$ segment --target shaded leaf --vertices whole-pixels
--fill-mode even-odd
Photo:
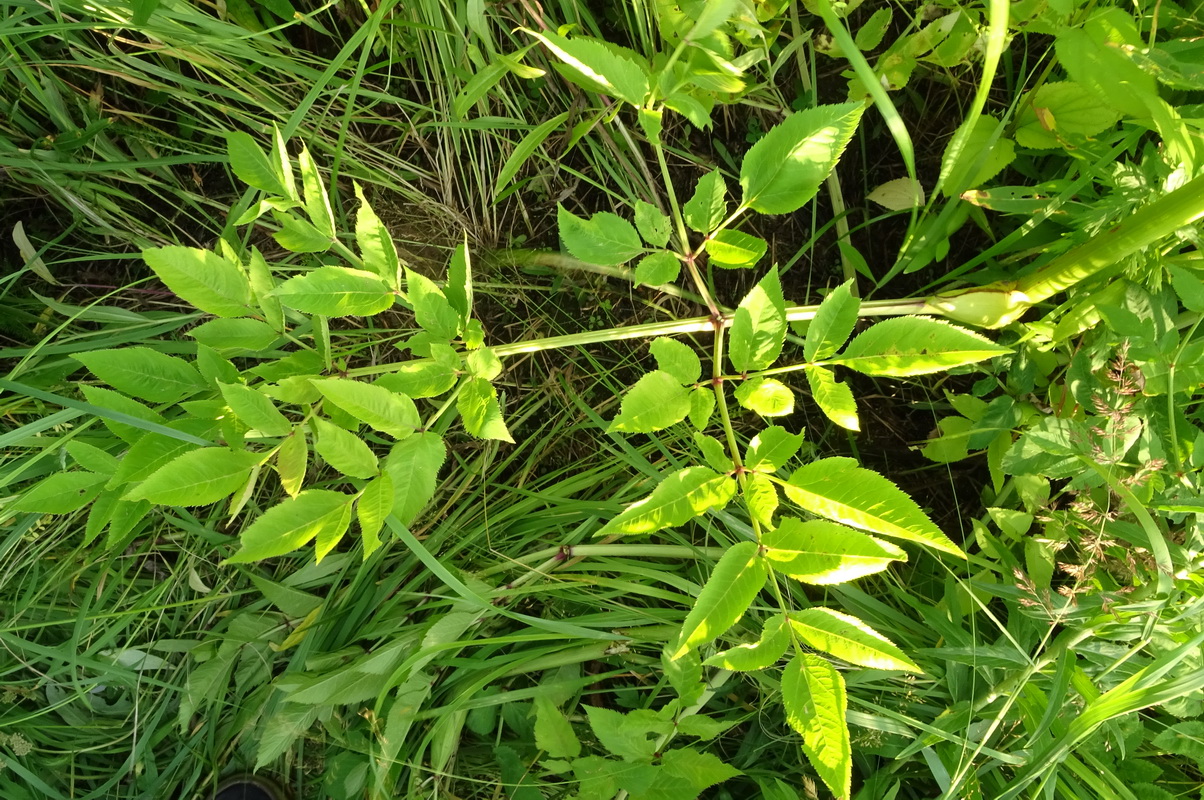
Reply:
[[[666,246],[669,240],[671,231],[671,220],[655,206],[641,200],[636,200],[634,207],[635,225],[640,234],[647,243],[655,247],[662,248]]]
[[[28,489],[15,500],[5,506],[7,510],[17,512],[30,512],[42,514],[63,514],[70,513],[82,508],[94,499],[104,487],[106,476],[87,472],[66,472],[53,474]]]
[[[657,362],[659,370],[668,373],[678,380],[683,384],[692,384],[698,381],[701,375],[701,362],[695,350],[689,346],[670,337],[664,336],[656,339],[651,343],[650,349]]]
[[[240,535],[242,548],[226,561],[230,563],[245,563],[287,554],[304,546],[320,534],[327,535],[343,526],[344,531],[352,498],[339,492],[315,489],[301,492],[296,497],[287,499],[266,511]]]
[[[356,513],[361,532],[365,558],[371,555],[381,544],[379,534],[385,520],[394,508],[395,490],[389,472],[383,472],[380,476],[368,482],[356,501]]]
[[[777,614],[766,620],[760,639],[755,643],[739,645],[714,655],[704,661],[705,665],[736,671],[755,671],[771,667],[781,659],[790,645],[790,636],[786,618],[781,614]]]
[[[662,250],[648,255],[643,258],[637,263],[634,274],[636,285],[660,286],[674,282],[679,276],[681,268],[681,261],[671,252]]]
[[[265,459],[263,455],[225,448],[203,448],[182,454],[160,468],[122,498],[128,501],[144,500],[160,505],[191,507],[211,504],[227,497],[245,484],[253,468]]]
[[[548,31],[542,32],[526,31],[538,39],[564,63],[560,71],[568,80],[590,91],[611,96],[637,106],[642,104],[649,88],[648,71],[639,55],[628,49],[580,36],[569,39]]]
[[[410,525],[434,495],[438,481],[438,473],[446,457],[446,449],[442,436],[432,431],[423,431],[395,445],[386,459],[384,469],[392,481],[394,496],[392,511],[403,524]]]
[[[180,298],[202,311],[221,317],[240,317],[249,314],[252,300],[249,278],[238,265],[211,251],[178,246],[143,249],[142,258],[165,285]]]
[[[186,396],[208,388],[207,383],[192,365],[182,359],[139,346],[75,354],[71,357],[84,364],[95,376],[116,389],[138,398],[160,403],[174,403]]]
[[[314,421],[317,432],[314,449],[328,464],[347,476],[358,478],[370,478],[378,474],[378,465],[376,456],[364,441],[354,434],[318,416]]]
[[[292,424],[276,407],[270,399],[255,389],[239,384],[231,384],[219,383],[219,388],[226,403],[236,416],[248,426],[270,436],[286,436],[292,431]]]
[[[685,222],[692,229],[701,233],[707,234],[716,229],[727,216],[726,185],[719,170],[715,169],[698,179],[694,195],[681,207]]]
[[[607,266],[623,264],[644,251],[638,232],[630,223],[610,212],[597,212],[587,220],[576,216],[562,206],[558,206],[558,224],[560,235],[566,247],[573,256],[587,263]]]

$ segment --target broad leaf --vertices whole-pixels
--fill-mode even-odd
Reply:
[[[356,214],[355,234],[361,257],[365,268],[383,280],[388,287],[397,289],[400,278],[400,265],[395,246],[390,234],[372,209],[360,186],[357,182],[354,187],[356,196],[361,204]]]
[[[422,275],[407,268],[406,275],[408,299],[414,308],[415,318],[419,326],[437,338],[451,340],[460,334],[461,326],[461,315],[451,304],[434,282]]]
[[[670,749],[662,755],[660,767],[646,793],[631,793],[631,800],[670,800],[678,798],[696,798],[706,789],[741,774],[739,770],[723,762],[715,754],[703,752],[687,747]],[[693,715],[685,720],[698,720],[703,718]]]
[[[651,533],[665,528],[678,526],[709,511],[726,506],[735,495],[736,480],[703,467],[689,467],[669,475],[645,498],[631,505],[599,530],[596,536]]]
[[[558,227],[565,246],[573,256],[587,263],[607,266],[623,264],[644,251],[638,232],[630,223],[610,212],[597,212],[587,220],[576,216],[562,206],[558,206]]]
[[[392,479],[387,471],[378,477],[368,482],[356,501],[356,513],[361,533],[365,558],[371,555],[381,544],[379,533],[386,519],[394,508],[395,493]]]
[[[688,397],[688,416],[691,424],[698,430],[706,429],[716,406],[716,399],[714,390],[709,386],[701,386],[690,391]]]
[[[391,391],[399,392],[415,399],[440,396],[450,389],[457,383],[457,366],[451,366],[440,361],[424,359],[397,364],[395,371],[381,376],[374,381],[375,385],[384,387]]]
[[[693,438],[701,451],[707,464],[713,469],[720,473],[726,473],[732,470],[733,464],[727,453],[723,444],[713,437],[695,431]]]
[[[859,431],[859,422],[855,400],[849,385],[837,380],[832,371],[824,367],[812,366],[803,367],[814,400],[824,414],[836,424],[848,430]]]
[[[423,431],[395,445],[386,459],[384,470],[391,478],[394,492],[392,511],[403,524],[410,525],[434,495],[438,481],[438,473],[446,457],[446,448],[442,438],[434,431]]]
[[[735,314],[729,335],[729,357],[736,371],[743,373],[767,368],[772,365],[780,353],[784,342],[787,329],[784,300],[777,268],[773,267],[741,302]]]
[[[471,317],[473,304],[472,271],[470,255],[466,243],[457,244],[450,260],[448,270],[448,278],[444,288],[444,293],[451,306],[459,313],[462,323],[466,324]]]
[[[671,222],[668,216],[652,205],[641,200],[636,200],[634,208],[634,216],[636,228],[647,243],[655,247],[662,248],[666,246],[669,240],[671,231]]]
[[[279,333],[265,322],[256,319],[240,318],[238,319],[213,319],[194,328],[187,333],[199,342],[217,351],[238,351],[232,355],[260,354],[281,338]]]
[[[798,451],[805,438],[803,434],[794,434],[779,426],[770,426],[761,431],[750,441],[744,460],[746,469],[771,472],[783,468]]]
[[[903,550],[848,527],[821,520],[802,521],[792,518],[783,518],[776,530],[765,532],[761,542],[767,549],[765,555],[772,569],[806,583],[821,585],[836,585],[885,570],[895,561],[907,561],[907,555]]]
[[[725,632],[741,618],[763,588],[768,572],[758,543],[744,540],[732,546],[725,552],[701,591],[692,609],[685,619],[672,658],[676,660],[691,650],[710,642]]]
[[[311,223],[327,240],[333,239],[335,232],[335,221],[323,180],[315,162],[303,143],[298,159],[302,180],[304,204]]]
[[[251,313],[252,296],[248,277],[238,265],[211,251],[178,246],[143,249],[142,257],[163,283],[180,298],[202,311],[221,317],[240,317]]]
[[[272,211],[272,215],[281,228],[272,235],[280,246],[295,253],[324,253],[332,246],[333,238],[323,233],[310,222],[291,212]]]
[[[710,262],[716,266],[728,269],[741,269],[754,267],[767,252],[768,244],[764,239],[738,231],[728,229],[719,231],[707,243],[706,251]]]
[[[890,641],[857,618],[826,608],[814,607],[789,614],[789,621],[796,635],[812,648],[828,653],[850,663],[873,669],[895,670],[922,673],[921,669]]]
[[[5,506],[6,510],[16,512],[29,512],[41,514],[64,514],[74,512],[91,502],[104,487],[106,476],[87,472],[68,472],[53,474],[31,487],[15,500]]]
[[[780,504],[780,500],[776,486],[765,474],[754,472],[746,475],[743,488],[743,496],[745,504],[752,518],[766,528],[773,528],[773,518]]]
[[[268,436],[286,436],[292,431],[292,424],[276,407],[273,401],[255,389],[239,384],[228,384],[220,383],[219,387],[225,401],[234,414],[250,428],[255,429]]]
[[[374,315],[391,307],[394,301],[393,292],[374,274],[365,271],[341,267],[327,266],[318,268],[306,274],[291,278],[278,286],[273,293],[285,306],[307,313],[333,317]]]
[[[608,752],[629,762],[650,761],[656,753],[657,743],[650,735],[661,736],[669,734],[673,728],[672,720],[662,718],[654,712],[644,709],[624,713],[597,706],[587,705],[585,711],[594,735]]]
[[[337,512],[331,515],[317,531],[315,546],[315,558],[319,563],[341,540],[350,526],[352,515],[352,507],[351,498],[347,498],[347,502],[343,504]]]
[[[909,496],[880,474],[858,466],[853,458],[833,457],[815,461],[796,470],[783,488],[788,498],[807,511],[853,527],[927,545],[941,551],[964,558],[964,554],[932,521]]]
[[[704,661],[705,665],[736,671],[755,671],[768,668],[777,663],[786,652],[790,644],[790,635],[785,616],[777,613],[766,621],[760,638],[756,643],[739,645],[714,655]]]
[[[681,262],[676,255],[668,251],[659,251],[643,257],[637,264],[634,273],[635,285],[659,286],[675,282],[679,276],[681,268]]]
[[[346,379],[318,379],[309,381],[330,402],[350,414],[356,419],[379,431],[389,434],[398,439],[404,439],[421,426],[421,420],[413,401],[405,395],[392,392],[382,387]]]
[[[802,747],[808,759],[831,792],[843,800],[851,796],[851,747],[846,718],[847,698],[844,679],[824,658],[808,653],[795,656],[782,675],[782,698],[788,722],[803,738]]]
[[[264,152],[250,135],[244,132],[238,131],[226,133],[227,150],[231,167],[237,177],[249,186],[282,197],[292,196],[282,177]]]
[[[795,113],[771,130],[749,149],[742,162],[740,178],[744,205],[765,214],[783,214],[795,211],[812,198],[825,178],[831,172],[855,131],[864,108],[863,102],[820,106]]]
[[[495,388],[487,379],[479,377],[471,377],[464,382],[457,400],[457,407],[467,431],[478,438],[498,440],[513,443],[514,441],[504,421]]]
[[[98,350],[71,356],[85,365],[94,375],[114,388],[138,398],[159,403],[174,403],[186,396],[208,388],[205,381],[192,365],[182,359],[164,354],[146,347],[125,347],[117,349]]]
[[[497,378],[503,370],[502,363],[493,350],[489,348],[481,348],[469,352],[465,359],[465,364],[472,375],[490,381]]]
[[[676,377],[664,371],[656,370],[641,377],[628,391],[621,402],[620,411],[608,427],[609,432],[619,431],[638,433],[646,433],[664,429],[684,419],[692,411],[689,392]]]
[[[534,725],[534,735],[536,747],[546,752],[550,758],[575,758],[580,755],[582,746],[570,723],[564,714],[546,694],[536,695],[535,702],[536,719]]]
[[[283,441],[276,455],[276,468],[282,487],[288,495],[295,497],[300,493],[307,469],[309,451],[306,436],[300,431],[296,431]]]
[[[371,478],[379,472],[376,456],[362,439],[354,434],[324,419],[318,417],[313,420],[318,434],[314,444],[314,450],[331,466],[345,475],[357,478]]]
[[[774,378],[762,378],[758,377],[744,381],[734,393],[734,397],[741,406],[767,417],[788,415],[793,412],[795,399],[793,393],[789,387]]]
[[[253,468],[265,459],[263,455],[225,448],[203,448],[182,454],[156,471],[122,498],[128,501],[145,500],[158,505],[191,507],[207,505],[226,498],[245,484]]]
[[[592,92],[611,96],[637,106],[642,104],[649,89],[648,71],[639,55],[625,48],[580,36],[569,39],[547,31],[541,33],[526,31],[542,42],[564,64],[560,71],[568,80]]]
[[[804,348],[804,357],[808,362],[826,359],[836,353],[845,343],[852,332],[858,317],[860,300],[851,293],[852,282],[849,281],[834,289],[824,298],[807,330]]]
[[[716,168],[699,179],[694,194],[682,207],[685,222],[692,229],[701,233],[708,234],[715,230],[727,216],[726,185],[720,171]]]
[[[226,560],[230,563],[246,563],[287,554],[306,545],[321,533],[330,534],[344,524],[352,498],[342,493],[324,490],[307,490],[267,510],[241,534],[242,549]]]
[[[851,341],[839,358],[832,359],[830,363],[841,364],[868,375],[897,377],[927,374],[981,361],[1009,352],[1008,348],[996,344],[983,336],[945,322],[925,317],[899,317],[878,322]]]
[[[97,413],[103,423],[114,435],[131,444],[135,443],[145,437],[145,429],[107,416],[111,411],[130,418],[161,426],[165,421],[164,417],[141,403],[112,390],[96,386],[82,385],[80,389],[88,403],[96,408],[93,413]]]
[[[687,345],[670,337],[665,336],[655,339],[651,344],[650,349],[657,362],[659,370],[668,373],[678,380],[683,384],[693,384],[700,380],[701,372],[701,362],[695,350]]]

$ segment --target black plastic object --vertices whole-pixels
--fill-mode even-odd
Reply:
[[[252,775],[238,775],[225,780],[219,785],[213,800],[288,800],[287,794],[275,784],[267,779]]]

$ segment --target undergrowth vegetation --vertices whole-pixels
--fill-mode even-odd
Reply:
[[[1204,502],[1201,498],[1204,287],[1198,222],[1204,215],[1204,11],[1198,2],[717,0],[672,3],[131,0],[104,4],[0,0],[0,225],[5,229],[0,397],[0,794],[7,798],[208,798],[224,776],[258,770],[307,798],[728,799],[1204,798]]]

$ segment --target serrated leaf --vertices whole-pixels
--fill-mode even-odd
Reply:
[[[335,231],[333,214],[322,177],[306,146],[302,144],[298,162],[302,180],[304,204],[311,223],[326,239],[333,239]]]
[[[305,435],[301,431],[296,431],[283,441],[276,455],[276,468],[282,487],[289,496],[295,497],[300,493],[304,480],[307,468],[308,456],[308,447]]]
[[[381,544],[379,533],[385,520],[394,508],[395,491],[393,481],[388,472],[384,472],[366,484],[356,502],[356,513],[364,549],[364,558],[370,556]]]
[[[637,264],[634,273],[635,285],[661,286],[676,281],[680,274],[681,262],[673,253],[666,251],[659,251],[643,257]]]
[[[78,440],[74,440],[66,443],[65,448],[73,460],[87,471],[108,476],[112,476],[116,472],[119,462],[117,458],[99,447]]]
[[[677,726],[679,732],[688,736],[692,736],[704,741],[713,740],[735,726],[738,722],[720,720],[699,714],[695,714],[680,719]]]
[[[74,512],[91,502],[104,487],[106,476],[87,472],[67,472],[53,474],[28,489],[14,501],[6,505],[6,510],[17,512],[29,512],[43,514],[64,514]]]
[[[456,368],[435,360],[423,360],[400,363],[393,372],[380,376],[374,383],[391,391],[398,392],[415,399],[440,396],[450,389],[458,382]]]
[[[648,70],[639,55],[628,49],[580,36],[569,39],[548,31],[541,33],[527,30],[529,34],[538,39],[564,64],[560,71],[568,80],[590,91],[610,96],[637,106],[642,105],[649,88]]]
[[[283,197],[289,197],[290,193],[281,176],[268,157],[249,134],[239,131],[226,133],[228,155],[231,167],[237,177],[251,187]]]
[[[114,391],[97,386],[81,385],[80,389],[88,403],[101,411],[97,414],[106,428],[119,438],[131,444],[135,443],[144,437],[145,429],[109,418],[106,412],[115,412],[134,419],[158,425],[163,425],[167,421],[161,415],[139,402]]]
[[[313,420],[318,433],[313,448],[329,465],[345,475],[357,478],[371,478],[379,472],[377,458],[365,442],[353,433],[343,429],[324,419],[318,417]]]
[[[1000,127],[999,121],[987,115],[980,115],[976,118],[967,118],[949,143],[942,158],[940,192],[947,197],[953,198],[984,183],[1001,171],[1015,158],[1015,149],[1012,140],[996,134]],[[969,131],[962,135],[962,130]]]
[[[890,641],[857,618],[826,608],[814,607],[789,614],[789,621],[797,636],[813,648],[830,654],[850,663],[874,669],[895,670],[922,673],[921,669]]]
[[[941,551],[964,558],[964,554],[931,520],[910,497],[882,475],[861,467],[852,458],[834,457],[815,461],[796,470],[783,488],[788,498],[809,512],[857,528],[927,545]]]
[[[860,300],[852,294],[851,288],[852,282],[848,281],[830,292],[821,303],[807,331],[804,348],[804,356],[807,361],[816,361],[825,359],[836,353],[845,343],[852,332],[858,317]]]
[[[895,561],[907,561],[907,555],[903,550],[848,527],[822,520],[801,521],[793,518],[782,518],[777,529],[763,533],[762,544],[767,549],[765,556],[773,570],[809,584],[832,585],[843,583],[885,570]]]
[[[714,392],[710,387],[699,387],[690,391],[688,397],[689,407],[688,414],[690,422],[697,430],[703,430],[707,427],[716,406],[716,400]]]
[[[926,199],[923,187],[918,181],[907,176],[882,183],[867,195],[866,199],[890,210],[897,211],[923,207]]]
[[[851,747],[846,718],[847,698],[844,679],[824,658],[808,653],[796,655],[787,667],[782,676],[782,698],[788,722],[803,738],[802,748],[817,773],[837,798],[848,798],[851,794]]]
[[[497,378],[501,373],[503,369],[501,361],[493,350],[489,348],[481,348],[469,352],[465,359],[465,364],[472,375],[491,381]]]
[[[743,492],[745,504],[752,518],[767,528],[773,528],[773,517],[779,506],[780,502],[776,486],[766,475],[758,473],[751,473],[745,477]]]
[[[71,357],[82,363],[98,378],[116,389],[138,398],[159,403],[174,403],[186,396],[208,388],[205,381],[192,365],[182,359],[139,346],[75,354]]]
[[[371,316],[390,308],[394,302],[394,294],[378,276],[369,272],[344,267],[324,266],[305,274],[288,279],[274,290],[274,294],[286,307],[307,313],[331,317],[356,316]]]
[[[650,348],[651,352],[657,362],[658,369],[671,375],[683,384],[695,384],[701,377],[701,362],[695,350],[689,346],[670,337],[660,337],[652,341]]]
[[[728,269],[741,269],[754,267],[767,252],[768,244],[764,239],[738,231],[728,229],[717,232],[707,243],[706,250],[710,262],[716,266]]]
[[[513,443],[514,441],[504,421],[495,387],[487,380],[479,377],[471,377],[464,382],[457,400],[457,407],[467,431],[478,438],[498,440]]]
[[[333,238],[323,233],[310,222],[288,211],[279,211],[273,210],[272,215],[281,228],[271,235],[281,247],[296,253],[324,253],[332,246]]]
[[[647,738],[651,735],[662,736],[672,731],[672,721],[661,718],[653,712],[645,709],[624,713],[597,706],[587,705],[585,711],[594,735],[608,752],[629,762],[644,762],[652,759],[656,751],[656,740]]]
[[[705,665],[736,671],[755,671],[769,668],[778,662],[786,652],[790,644],[790,636],[786,618],[781,614],[777,614],[766,620],[760,639],[755,643],[739,645],[714,655],[704,661]]]
[[[751,470],[774,471],[783,468],[798,451],[804,440],[804,434],[794,434],[779,426],[769,426],[757,434],[750,442],[745,457],[745,467]]]
[[[758,377],[744,381],[734,393],[734,397],[740,405],[762,416],[784,416],[793,412],[795,399],[792,390],[781,382],[773,378],[762,378]]]
[[[419,273],[406,267],[407,295],[414,309],[415,319],[421,328],[438,338],[451,341],[459,335],[461,328],[461,317],[459,312],[454,308],[434,282]]]
[[[391,478],[394,489],[393,512],[404,525],[412,523],[434,495],[438,482],[438,473],[446,458],[446,448],[442,438],[436,432],[424,431],[394,446],[385,461],[384,470]]]
[[[392,392],[382,387],[347,379],[316,379],[309,381],[328,401],[350,414],[356,419],[379,431],[387,433],[400,440],[410,435],[421,426],[421,420],[413,401],[405,395]]]
[[[698,797],[705,789],[744,773],[725,763],[713,754],[698,751],[688,747],[669,750],[662,755],[660,769],[656,772],[647,792],[631,793],[631,800],[656,800],[692,797]]]
[[[924,317],[899,317],[878,322],[852,340],[841,355],[829,362],[846,366],[868,375],[897,377],[927,374],[985,360],[1011,351],[978,334],[942,321]]]
[[[736,312],[729,334],[729,357],[736,371],[743,373],[767,368],[772,365],[780,353],[784,342],[787,329],[784,300],[777,268],[773,267],[741,302]]]
[[[187,333],[199,342],[217,351],[237,351],[239,355],[246,353],[260,354],[280,338],[280,334],[265,322],[255,319],[242,318],[238,319],[214,319],[200,325]]]
[[[352,498],[339,492],[315,489],[301,492],[296,497],[287,499],[266,511],[240,535],[242,548],[226,561],[230,563],[246,563],[287,554],[304,546],[320,535],[327,535],[344,525]]]
[[[702,452],[705,460],[710,467],[720,473],[725,473],[730,471],[733,465],[722,443],[713,437],[695,431],[693,438]]]
[[[691,229],[704,234],[709,234],[719,226],[727,217],[726,184],[719,170],[715,169],[698,179],[694,195],[681,207],[685,222]]]
[[[631,505],[599,530],[596,536],[642,534],[651,533],[665,528],[678,526],[709,511],[726,506],[734,496],[736,487],[735,479],[703,467],[689,467],[669,475],[645,498]]]
[[[550,758],[575,758],[580,755],[582,746],[566,716],[547,695],[537,695],[534,700],[536,716],[534,727],[534,735],[536,747],[544,751]]]
[[[268,436],[286,436],[292,431],[292,424],[276,407],[270,399],[255,389],[239,384],[231,384],[219,383],[219,388],[228,407],[249,427],[255,429]]]
[[[357,182],[354,186],[355,194],[361,204],[357,211],[355,227],[356,241],[365,268],[383,280],[388,287],[397,288],[400,278],[400,265],[395,246],[390,234],[377,216],[366,198],[360,185]]]
[[[836,424],[848,430],[860,431],[855,399],[849,386],[837,380],[831,370],[816,366],[805,366],[804,371],[814,400],[824,414]]]
[[[319,563],[337,546],[350,526],[352,515],[352,505],[349,497],[347,501],[336,514],[332,514],[328,521],[317,531],[315,546],[315,560]]]
[[[165,285],[180,298],[202,311],[221,317],[242,317],[251,313],[252,296],[248,277],[238,265],[211,251],[178,246],[143,249],[142,258]]]
[[[1167,269],[1172,281],[1172,287],[1185,307],[1190,311],[1199,313],[1204,311],[1204,282],[1192,272],[1178,265],[1168,264]]]
[[[609,425],[608,432],[620,431],[638,433],[646,433],[664,429],[683,420],[690,411],[690,399],[689,392],[676,377],[664,371],[656,370],[641,377],[626,393],[621,403],[620,412]]]
[[[145,500],[158,505],[190,507],[207,505],[224,499],[244,485],[254,467],[264,459],[263,455],[225,448],[203,448],[182,454],[160,468],[122,497],[128,501]]]
[[[464,242],[457,245],[449,262],[448,277],[444,290],[447,300],[460,315],[462,323],[467,324],[472,314],[473,298],[472,266],[466,238]]]
[[[853,135],[864,109],[863,102],[823,105],[795,113],[769,131],[749,149],[742,162],[740,178],[745,206],[765,214],[785,214],[797,210],[814,196],[822,182],[832,170]]]
[[[644,249],[637,231],[630,223],[610,212],[597,212],[587,220],[576,216],[559,205],[557,220],[560,235],[566,247],[573,256],[587,263],[607,266],[620,265],[639,255]]]
[[[634,216],[636,228],[645,241],[655,247],[662,248],[666,246],[669,240],[671,231],[671,219],[653,205],[641,200],[636,200],[634,206]]]
[[[712,641],[725,632],[741,618],[763,588],[768,572],[757,542],[743,541],[731,546],[720,559],[684,622],[671,658],[679,659],[689,651]]]

